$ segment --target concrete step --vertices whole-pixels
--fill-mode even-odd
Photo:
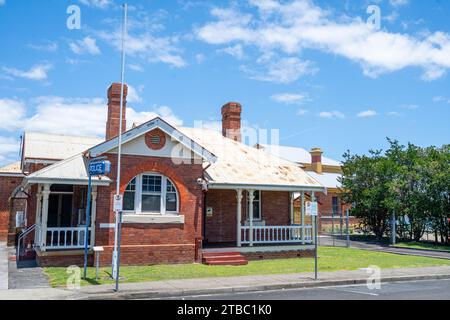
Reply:
[[[248,261],[244,258],[245,259],[238,258],[240,259],[230,259],[225,261],[219,260],[205,260],[203,263],[207,265],[228,265],[232,266],[243,265],[247,265],[248,263]]]
[[[206,252],[208,253],[203,253],[203,258],[207,258],[232,257],[240,257],[242,256],[241,253],[237,252]]]
[[[207,265],[246,265],[248,262],[246,258],[239,252],[204,252],[203,255],[203,263]]]

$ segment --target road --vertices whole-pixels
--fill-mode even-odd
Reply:
[[[298,289],[281,290],[225,294],[177,297],[171,300],[450,300],[450,280],[428,280],[426,281],[396,282],[390,283],[382,283],[380,291],[376,289],[372,290],[368,289],[366,285],[339,286]]]

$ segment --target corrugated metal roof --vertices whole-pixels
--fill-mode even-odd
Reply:
[[[20,174],[22,173],[21,168],[21,162],[19,161],[17,162],[15,162],[0,168],[0,173],[18,174]]]
[[[323,185],[328,188],[341,188],[341,184],[338,180],[338,178],[342,177],[342,174],[334,173],[325,173],[319,174],[313,171],[306,171],[308,174],[317,180]]]
[[[303,170],[298,164],[276,157],[267,152],[234,141],[224,137],[219,132],[206,129],[180,128],[179,130],[213,153],[218,157],[217,161],[207,168],[206,172],[210,179],[211,184],[216,185],[263,185],[277,187],[301,187],[324,188],[319,182],[307,174]]]
[[[53,183],[61,182],[62,183],[77,184],[75,183],[87,184],[88,179],[87,164],[87,160],[81,153],[67,159],[60,161],[35,172],[26,177],[27,181],[34,183],[48,183],[49,181],[53,181]],[[104,177],[101,179],[94,177],[92,179],[93,184],[108,184],[112,181],[108,178]]]
[[[43,133],[31,132],[26,132],[24,140],[24,159],[43,159],[62,160],[84,151],[104,141],[104,139],[96,137],[85,137]]]
[[[299,163],[306,163],[311,164],[311,156],[310,152],[302,148],[286,146],[275,145],[259,144],[264,148],[262,149],[278,157],[280,157],[289,161]],[[332,166],[341,166],[341,163],[335,160],[322,156],[322,164]]]

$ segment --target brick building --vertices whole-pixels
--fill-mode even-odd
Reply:
[[[241,143],[241,104],[228,102],[222,108],[222,133],[202,128],[175,127],[160,118],[153,119],[123,132],[120,188],[124,198],[123,207],[121,263],[131,265],[166,263],[188,263],[203,260],[208,263],[244,263],[245,258],[252,259],[311,255],[313,251],[313,227],[305,220],[296,222],[295,205],[299,194],[307,194],[309,198],[328,193],[323,183],[299,164],[273,155],[268,152]],[[120,84],[112,84],[108,91],[108,117],[106,123],[106,139],[26,132],[23,137],[20,164],[0,171],[0,241],[7,239],[12,245],[20,232],[24,245],[34,249],[39,266],[63,266],[82,263],[86,220],[88,168],[89,159],[105,157],[113,164],[110,175],[92,178],[91,211],[91,223],[89,227],[89,247],[103,246],[105,250],[101,256],[101,265],[110,265],[114,241],[114,226],[113,197],[115,193],[120,105]],[[15,224],[21,210],[24,214],[23,226]],[[126,128],[126,113],[121,128]],[[123,109],[126,110],[126,89]]]

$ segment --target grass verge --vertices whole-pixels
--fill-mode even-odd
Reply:
[[[446,251],[450,252],[450,246],[441,245],[433,243],[427,242],[402,242],[396,244],[395,247],[404,248],[418,249],[436,251]]]
[[[272,274],[284,274],[313,272],[314,260],[310,258],[302,258],[298,259],[285,259],[252,261],[246,266],[208,266],[200,264],[166,265],[142,266],[121,266],[120,273],[123,282],[140,282],[179,279],[189,279],[211,277],[223,277]],[[372,265],[376,265],[382,268],[402,268],[438,266],[450,266],[450,260],[437,259],[414,256],[399,255],[355,249],[324,247],[319,247],[319,271],[354,270]],[[66,286],[67,279],[70,275],[66,273],[66,268],[49,267],[44,269],[50,280],[50,284],[54,287]],[[95,268],[88,268],[88,279],[80,281],[82,285],[94,285],[111,283],[111,268],[101,268],[99,274],[99,280],[95,281]]]

